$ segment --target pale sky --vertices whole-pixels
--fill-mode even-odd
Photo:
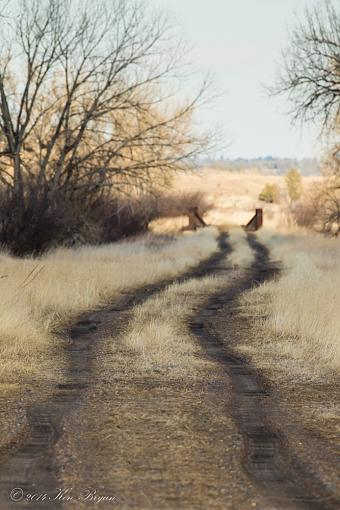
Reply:
[[[289,116],[285,112],[289,111],[289,103],[283,98],[269,98],[262,84],[274,84],[275,68],[280,59],[281,50],[285,48],[287,41],[287,29],[294,25],[295,13],[303,13],[304,6],[312,4],[312,0],[148,0],[151,5],[170,11],[175,17],[179,31],[193,48],[192,59],[196,68],[203,72],[212,72],[215,78],[215,87],[221,94],[214,107],[199,113],[198,120],[202,127],[213,128],[216,124],[221,127],[226,144],[232,144],[222,152],[227,158],[242,157],[250,158],[271,155],[277,157],[304,157],[319,156],[319,151],[315,127],[292,127]]]

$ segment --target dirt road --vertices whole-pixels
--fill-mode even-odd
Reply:
[[[340,507],[339,486],[325,481],[319,474],[319,461],[315,444],[309,461],[300,454],[301,446],[295,448],[294,439],[288,436],[283,406],[275,406],[276,389],[246,360],[234,354],[240,336],[250,334],[249,323],[238,311],[238,300],[241,294],[252,286],[272,277],[279,270],[270,263],[267,250],[251,235],[247,238],[255,254],[254,262],[249,270],[239,271],[225,264],[230,250],[225,234],[220,238],[220,250],[206,262],[176,280],[179,284],[190,278],[199,279],[207,275],[218,274],[226,280],[226,287],[206,296],[204,305],[193,310],[188,326],[200,349],[198,356],[202,362],[202,372],[185,380],[172,376],[170,367],[141,372],[139,357],[128,351],[120,339],[132,318],[136,306],[163,292],[169,281],[125,295],[114,305],[81,318],[71,331],[71,339],[66,348],[69,365],[66,382],[56,387],[52,399],[27,409],[29,428],[18,444],[10,448],[0,461],[0,508],[79,508],[202,509],[268,510],[279,509],[332,510]],[[331,455],[321,460],[336,472],[340,463]],[[116,340],[113,350],[105,340],[109,335]],[[304,449],[308,451],[309,438],[305,437]]]

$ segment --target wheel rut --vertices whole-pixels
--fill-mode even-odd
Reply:
[[[59,467],[54,454],[54,448],[57,442],[62,439],[62,424],[69,413],[74,411],[82,402],[95,377],[94,349],[104,337],[106,332],[115,329],[120,314],[131,310],[137,305],[141,304],[170,284],[183,282],[191,278],[199,278],[213,271],[229,249],[224,234],[220,239],[221,250],[215,253],[211,257],[177,278],[165,279],[157,284],[129,291],[112,305],[85,315],[70,329],[70,338],[64,347],[68,366],[64,383],[56,385],[51,399],[38,405],[30,405],[26,410],[28,423],[27,432],[20,442],[11,448],[9,453],[0,464],[0,509],[16,507],[43,508],[62,508],[63,500],[60,494]],[[28,494],[33,495],[33,500],[26,499]]]
[[[224,291],[212,296],[191,323],[191,329],[209,358],[223,366],[227,377],[231,380],[233,392],[233,416],[244,442],[244,451],[243,466],[250,478],[275,506],[275,509],[331,510],[340,508],[340,503],[316,477],[308,466],[302,464],[289,449],[279,426],[279,418],[266,402],[270,390],[268,384],[247,360],[235,354],[232,345],[241,333],[246,335],[245,318],[239,315],[237,308],[240,295],[255,284],[259,284],[271,278],[278,272],[278,268],[270,263],[268,250],[249,233],[248,241],[255,254],[254,262],[244,278],[235,282],[232,286],[228,285]],[[217,315],[222,308],[229,314],[223,326],[223,337],[215,326]]]
[[[268,251],[250,234],[248,240],[255,253],[255,262],[244,277],[228,284],[223,292],[213,295],[192,320],[191,328],[206,356],[223,367],[227,377],[231,379],[233,390],[233,416],[244,442],[243,466],[249,477],[274,505],[270,509],[332,510],[340,507],[340,503],[336,500],[306,466],[301,463],[287,447],[284,438],[275,423],[276,417],[265,401],[269,391],[267,383],[248,362],[235,354],[230,346],[214,327],[214,323],[221,308],[227,306],[230,312],[227,322],[227,340],[235,336],[240,328],[244,327],[243,320],[237,313],[237,301],[242,292],[274,276],[278,269],[270,264]],[[64,503],[57,496],[60,485],[59,468],[54,452],[55,445],[62,437],[62,425],[66,417],[81,404],[95,377],[94,349],[110,329],[117,330],[116,324],[121,313],[132,311],[135,306],[143,303],[154,295],[164,290],[167,285],[218,273],[221,269],[220,263],[230,251],[226,234],[221,234],[220,239],[220,250],[207,260],[178,278],[165,280],[154,285],[126,293],[112,305],[85,315],[70,330],[70,340],[65,346],[68,368],[64,383],[57,385],[50,401],[37,405],[31,405],[27,410],[29,426],[27,435],[0,464],[0,507],[4,509],[13,507],[46,508],[62,508]],[[46,498],[38,501],[29,501],[25,498],[11,500],[10,493],[15,488],[21,488],[25,494],[46,494]]]

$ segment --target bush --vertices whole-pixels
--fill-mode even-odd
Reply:
[[[161,217],[171,217],[186,214],[196,206],[200,215],[209,208],[202,195],[195,193],[191,194],[173,195],[160,194],[158,195],[144,194],[138,197],[134,197],[103,195],[95,199],[89,199],[88,195],[83,197],[78,194],[76,198],[65,197],[60,191],[52,193],[45,186],[31,185],[25,185],[25,192],[23,197],[7,189],[0,190],[0,241],[12,254],[20,256],[32,254],[38,255],[47,249],[58,245],[95,244],[110,242],[144,233],[148,230],[148,224],[154,219]]]
[[[195,209],[201,217],[202,215],[208,211],[211,207],[202,193],[198,192],[186,193],[184,192],[176,195],[172,194],[162,194],[157,197],[157,205],[156,209],[157,217],[173,217],[187,215]]]
[[[275,203],[279,202],[279,190],[277,186],[277,185],[269,183],[265,185],[263,189],[259,195],[258,199],[267,203]]]
[[[1,190],[0,195],[1,204],[0,211],[0,241],[12,254],[20,256],[32,254],[38,255],[47,249],[58,245],[93,244],[114,241],[121,238],[146,231],[149,219],[146,213],[144,203],[141,208],[137,202],[133,204],[130,200],[106,197],[102,197],[90,203],[83,197],[78,196],[76,200],[68,199],[61,193],[51,193],[45,187],[31,186],[25,188],[24,197],[19,197],[13,191]]]
[[[69,205],[58,196],[50,194],[46,188],[34,186],[27,187],[23,196],[18,195],[13,191],[6,188],[0,191],[0,197],[1,202],[0,213],[0,240],[14,255],[24,255],[33,253],[37,254],[45,249],[55,243],[61,243],[63,240],[73,228],[74,215],[73,215]]]
[[[291,213],[296,225],[310,229],[312,229],[317,221],[317,211],[313,205],[307,201],[302,202],[304,203],[300,203],[292,209]]]
[[[108,242],[144,232],[148,230],[148,226],[151,221],[159,218],[172,217],[187,215],[194,210],[201,216],[211,208],[202,193],[196,192],[194,193],[184,193],[176,195],[160,193],[157,195],[146,194],[142,195],[137,198],[117,198],[112,201],[111,210],[106,206],[106,212],[102,214],[106,217],[102,240]]]

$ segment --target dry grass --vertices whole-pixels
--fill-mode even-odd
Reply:
[[[234,228],[229,231],[228,239],[232,248],[232,252],[229,258],[229,261],[234,268],[239,267],[244,268],[250,266],[254,259],[254,253],[246,239],[247,235],[245,231],[241,228]]]
[[[171,234],[183,230],[189,226],[189,216],[178,216],[176,217],[171,217],[159,218],[150,222],[148,227],[150,231],[156,234]]]
[[[226,274],[217,276],[201,278],[194,278],[180,284],[172,284],[163,292],[149,299],[143,304],[134,308],[134,315],[121,340],[130,350],[140,355],[140,369],[145,370],[167,370],[176,377],[193,376],[201,361],[197,355],[200,351],[197,341],[191,336],[187,321],[188,317],[193,315],[196,308],[207,299],[208,295],[226,285]],[[229,234],[229,239],[233,251],[223,263],[229,266],[245,268],[253,261],[254,255],[246,239],[246,234],[243,229],[232,229]],[[235,270],[231,274],[236,275]]]
[[[58,443],[58,463],[61,467],[60,479],[66,487],[82,488],[94,485],[92,480],[100,480],[101,487],[114,487],[122,508],[149,509],[221,509],[232,508],[247,509],[254,506],[257,496],[240,466],[239,459],[242,454],[242,443],[230,413],[226,412],[231,405],[231,388],[222,366],[204,355],[188,327],[187,316],[216,290],[217,279],[204,278],[172,285],[140,307],[132,309],[135,315],[120,314],[118,329],[122,334],[105,339],[105,344],[98,344],[95,360],[98,370],[93,389],[87,393],[86,404],[67,416],[63,440]],[[69,506],[78,510],[86,505],[75,501]],[[260,501],[257,508],[264,508]]]
[[[218,288],[222,281],[216,277],[206,277],[199,279],[191,279],[183,283],[170,285],[161,293],[150,299],[142,305],[135,308],[132,320],[129,324],[128,330],[124,334],[122,340],[128,348],[140,355],[140,369],[145,370],[166,370],[176,377],[180,377],[194,374],[196,368],[201,362],[197,355],[200,351],[200,347],[190,333],[187,322],[188,317],[192,315],[194,308],[207,299],[207,295]]]
[[[262,207],[264,211],[264,219],[267,226],[273,229],[286,224],[287,220],[286,207],[284,196],[286,192],[285,180],[283,176],[264,175],[253,170],[241,172],[231,172],[223,169],[201,168],[192,173],[179,173],[174,177],[172,187],[174,191],[181,192],[188,190],[192,193],[202,193],[206,201],[210,205],[209,210],[203,217],[208,224],[221,225],[246,225],[254,213],[256,207]],[[259,201],[258,197],[266,183],[272,183],[277,186],[283,198],[280,204],[269,204]],[[320,181],[322,177],[303,177],[303,186],[306,191]]]
[[[217,231],[212,228],[177,237],[171,240],[146,237],[129,243],[125,242],[96,247],[84,247],[72,249],[58,249],[39,259],[17,259],[4,254],[0,254],[0,290],[1,294],[0,353],[1,366],[0,373],[0,382],[5,385],[14,381],[33,379],[38,380],[52,377],[55,370],[56,360],[53,361],[53,353],[57,344],[55,334],[56,330],[80,313],[102,305],[117,297],[120,292],[181,274],[213,253],[217,248]]]
[[[321,236],[298,233],[283,235],[275,235],[264,232],[259,236],[270,248],[273,259],[282,261],[283,270],[280,276],[273,281],[265,284],[247,294],[245,298],[247,304],[251,305],[255,320],[255,328],[259,329],[256,345],[248,344],[242,348],[256,356],[257,362],[265,366],[273,364],[296,379],[313,380],[321,379],[330,381],[332,376],[340,371],[340,317],[339,313],[340,301],[340,240],[325,238]]]

